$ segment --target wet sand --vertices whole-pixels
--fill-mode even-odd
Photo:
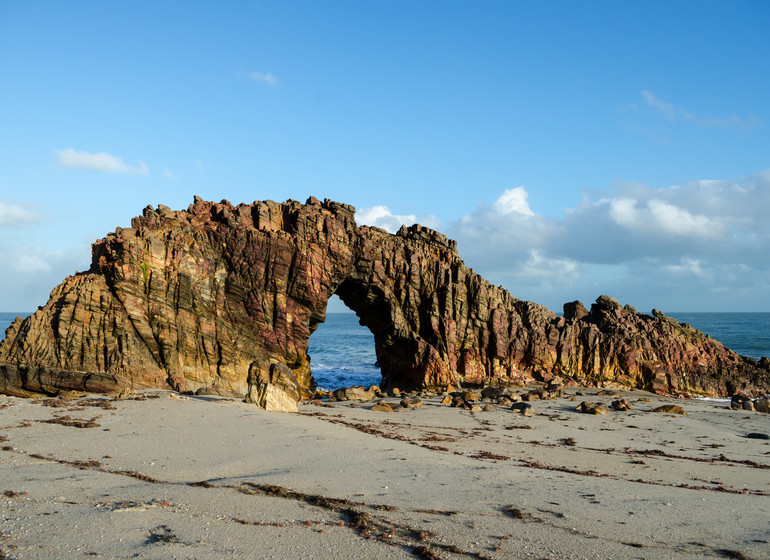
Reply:
[[[649,558],[766,558],[770,545],[770,441],[744,437],[751,432],[770,433],[770,414],[730,410],[724,402],[666,398],[637,391],[621,392],[633,409],[595,417],[574,411],[580,401],[609,403],[618,397],[597,395],[598,389],[569,388],[565,397],[532,402],[536,414],[529,418],[502,406],[476,412],[440,405],[441,396],[423,398],[422,407],[390,413],[371,411],[372,403],[346,402],[303,404],[297,414],[268,413],[236,400],[151,391],[120,400],[90,395],[38,400],[0,397],[0,558],[320,558]],[[660,404],[678,404],[688,413],[684,416],[649,411]]]

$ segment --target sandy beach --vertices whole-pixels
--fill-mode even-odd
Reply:
[[[373,402],[304,402],[297,413],[269,413],[236,400],[152,391],[121,399],[82,394],[48,400],[0,397],[0,558],[36,559],[51,558],[429,558],[767,558],[770,541],[770,441],[745,436],[770,433],[770,415],[729,409],[725,402],[676,399],[635,391],[620,391],[633,410],[596,416],[575,411],[581,401],[610,403],[619,397],[598,394],[600,389],[568,388],[565,397],[531,402],[535,414],[529,417],[493,403],[479,403],[485,410],[473,411],[441,405],[442,396],[421,396],[422,407],[389,413],[370,410]],[[649,412],[662,404],[679,404],[687,415]],[[384,399],[398,408],[399,398]]]

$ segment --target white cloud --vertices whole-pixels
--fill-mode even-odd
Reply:
[[[762,249],[762,243],[770,242],[770,228],[761,209],[770,207],[770,180],[762,173],[751,177],[733,181],[703,180],[656,190],[643,185],[622,184],[606,191],[584,193],[584,199],[574,208],[565,210],[564,228],[565,234],[551,250],[585,261],[600,263],[618,263],[640,258],[668,258],[687,256],[704,260],[723,259],[730,263],[739,258],[745,263],[751,254],[753,259],[770,260]]]
[[[729,128],[741,128],[743,129],[752,128],[757,124],[757,120],[754,116],[742,117],[735,115],[731,115],[727,117],[716,117],[712,116],[698,117],[690,111],[682,107],[663,100],[658,97],[652,92],[648,90],[642,90],[640,94],[646,105],[660,113],[663,117],[672,122],[688,122],[706,127]]]
[[[560,236],[562,226],[554,219],[536,213],[529,207],[527,190],[522,186],[506,190],[490,205],[481,204],[471,213],[450,224],[445,233],[458,242],[458,252],[468,265],[483,275],[488,281],[505,285],[516,297],[539,300],[544,290],[563,291],[580,275],[580,263],[574,259],[551,250],[555,237]]]
[[[718,224],[716,219],[710,219],[706,216],[693,214],[687,210],[661,200],[653,199],[646,203],[654,224],[659,226],[662,230],[677,235],[705,238],[718,238],[723,232],[723,228]]]
[[[45,273],[50,272],[51,267],[39,250],[25,250],[17,255],[15,260],[10,263],[15,270],[22,273]]]
[[[552,281],[557,278],[562,281],[568,278],[573,279],[577,277],[579,273],[579,262],[568,258],[548,257],[538,250],[530,250],[528,259],[520,264],[519,268],[515,271],[515,275],[521,278],[537,278],[543,280]]]
[[[372,207],[359,209],[356,212],[356,220],[359,224],[379,227],[394,234],[403,224],[409,226],[417,223],[435,229],[441,227],[441,223],[434,215],[418,216],[413,214],[403,215],[393,214],[387,206],[381,205]]]
[[[240,73],[238,77],[246,77],[256,82],[260,83],[264,83],[271,86],[274,86],[278,84],[278,80],[273,74],[268,72],[264,73],[257,71],[252,71],[245,73]]]
[[[163,170],[164,176],[170,179],[175,181],[178,180],[177,176],[167,169],[165,167]]]
[[[465,247],[476,255],[485,255],[485,261],[497,259],[507,267],[511,261],[522,264],[528,261],[533,250],[539,251],[548,245],[552,236],[557,233],[559,226],[551,219],[533,212],[528,203],[528,193],[522,185],[505,191],[490,205],[480,204],[474,212],[463,217],[448,227],[449,236],[457,239],[460,247]]]
[[[632,226],[638,223],[638,213],[636,207],[636,200],[622,197],[615,199],[604,199],[599,201],[599,204],[608,204],[609,208],[609,214],[616,223],[623,226]]]
[[[68,276],[79,270],[87,270],[90,264],[90,255],[89,244],[79,244],[64,250],[52,250],[6,238],[0,237],[0,260],[8,269],[9,273],[4,275],[0,292],[0,309],[10,312],[29,312],[46,303],[53,287],[59,284]]]
[[[665,265],[665,269],[672,274],[678,276],[693,276],[702,278],[708,276],[708,272],[704,269],[700,260],[696,259],[683,258],[679,263],[674,263]]]
[[[83,151],[77,151],[71,148],[68,148],[57,152],[57,160],[59,164],[65,167],[76,168],[82,168],[100,171],[141,175],[149,175],[148,167],[140,160],[136,166],[126,165],[121,157],[111,155],[103,152],[97,153],[91,153]]]
[[[681,236],[689,236],[703,238],[714,238],[723,233],[724,229],[718,222],[716,218],[712,219],[702,215],[694,214],[687,210],[665,201],[653,198],[647,201],[643,208],[636,207],[639,201],[625,196],[613,199],[603,199],[599,204],[608,207],[608,214],[617,225],[643,233],[646,231],[658,233],[663,232]]]
[[[517,213],[533,217],[534,213],[529,206],[528,199],[528,194],[526,190],[523,186],[505,190],[492,205],[492,210],[502,215]]]
[[[38,220],[38,217],[36,213],[16,204],[5,202],[0,200],[0,226],[11,225],[28,222],[34,222]]]
[[[699,308],[703,310],[733,309],[770,310],[765,303],[753,308],[757,301],[770,302],[770,251],[770,221],[765,218],[770,202],[770,172],[765,171],[750,177],[730,181],[705,180],[656,189],[645,185],[625,183],[603,191],[586,191],[581,202],[574,207],[565,209],[562,219],[545,216],[530,208],[525,187],[506,190],[490,205],[480,204],[477,209],[449,225],[445,232],[458,242],[460,256],[488,280],[503,283],[515,296],[544,303],[558,310],[563,302],[578,297],[589,303],[601,293],[610,293],[634,305],[648,305],[678,310]]]

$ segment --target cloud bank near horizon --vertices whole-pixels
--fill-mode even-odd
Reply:
[[[481,203],[474,211],[449,224],[443,232],[457,241],[461,257],[490,281],[504,285],[514,296],[543,303],[559,311],[560,303],[577,298],[589,301],[602,293],[614,294],[632,305],[657,305],[677,310],[692,308],[695,295],[718,309],[720,298],[737,302],[761,301],[770,291],[770,224],[765,216],[770,204],[770,170],[737,180],[701,180],[665,188],[653,188],[643,184],[620,183],[607,190],[586,190],[576,207],[564,209],[561,218],[539,214],[530,207],[525,186],[505,190],[492,204]],[[364,208],[356,214],[358,221],[393,231],[407,222],[384,207]]]

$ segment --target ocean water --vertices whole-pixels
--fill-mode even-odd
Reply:
[[[6,329],[10,326],[16,317],[19,316],[25,318],[31,314],[31,312],[21,312],[17,313],[11,312],[0,312],[0,339],[4,338]]]
[[[693,313],[667,312],[667,314],[681,323],[687,323],[709,335],[737,353],[751,358],[758,359],[764,356],[770,357],[770,313],[731,313],[727,312],[717,313]]]
[[[356,385],[367,386],[380,383],[380,371],[376,364],[373,335],[364,327],[359,325],[357,316],[352,313],[327,313],[327,319],[310,338],[309,345],[312,372],[318,386],[327,389]],[[763,356],[770,356],[770,313],[683,313],[669,312],[669,316],[705,332],[740,354],[757,359]],[[26,316],[30,313],[0,313],[0,332],[4,332],[17,315]]]
[[[368,329],[359,324],[357,316],[353,313],[327,313],[326,319],[310,337],[308,353],[311,359],[311,370],[316,383],[319,388],[330,390],[346,386],[358,385],[366,387],[379,384],[381,377],[380,369],[376,364],[374,337]]]

